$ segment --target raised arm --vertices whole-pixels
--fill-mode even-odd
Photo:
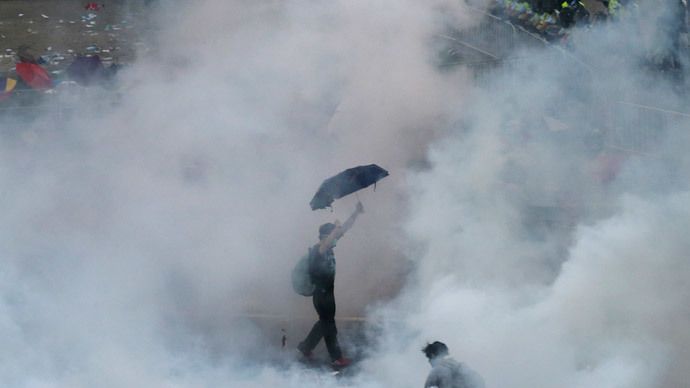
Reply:
[[[356,208],[356,209],[348,219],[342,226],[342,231],[341,236],[352,227],[358,215],[364,213],[364,209],[362,203],[358,201]]]
[[[323,254],[332,246],[333,242],[343,236],[345,232],[351,228],[355,221],[358,215],[364,213],[364,209],[362,204],[358,201],[356,209],[348,219],[341,225],[339,221],[335,220],[334,224],[336,227],[321,243],[319,247],[319,252]]]

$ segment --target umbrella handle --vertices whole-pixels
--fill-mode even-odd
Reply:
[[[359,203],[361,203],[360,198],[359,200],[358,194],[359,193],[355,192],[358,202]],[[364,213],[363,209],[361,213],[363,214]]]

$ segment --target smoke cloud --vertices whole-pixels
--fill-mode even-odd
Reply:
[[[452,355],[482,373],[489,387],[676,387],[686,381],[690,345],[685,231],[689,223],[686,115],[680,114],[686,100],[670,80],[641,69],[640,61],[664,39],[651,24],[612,24],[574,33],[568,53],[549,49],[519,51],[512,62],[482,78],[463,67],[448,69],[438,65],[439,35],[448,21],[465,28],[481,23],[481,16],[461,1],[344,1],[329,2],[208,0],[199,3],[155,3],[151,49],[120,74],[118,95],[92,88],[75,98],[80,110],[59,120],[4,117],[0,147],[3,212],[1,228],[0,332],[6,343],[0,357],[0,382],[12,387],[171,386],[296,386],[421,387],[429,368],[420,350],[427,340],[447,342]],[[358,193],[366,211],[338,245],[337,317],[366,317],[366,323],[338,322],[344,347],[361,359],[342,379],[301,368],[290,353],[316,319],[310,301],[293,293],[288,282],[292,266],[316,239],[319,224],[345,218],[354,210],[357,197],[338,199],[330,210],[312,212],[307,204],[322,181],[344,169],[375,162],[391,173],[375,187]],[[663,7],[659,0],[640,9],[655,21]]]

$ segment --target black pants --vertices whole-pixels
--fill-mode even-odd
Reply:
[[[298,345],[298,348],[303,351],[310,351],[315,348],[323,336],[329,354],[332,361],[338,360],[342,357],[342,353],[340,347],[337,337],[337,329],[335,323],[335,316],[336,308],[333,290],[329,291],[317,292],[313,295],[313,304],[319,316],[319,320],[314,325],[305,340]]]

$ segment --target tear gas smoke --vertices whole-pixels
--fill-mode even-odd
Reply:
[[[690,221],[685,152],[687,120],[681,115],[645,110],[640,105],[659,105],[676,112],[683,101],[666,80],[640,70],[637,61],[656,40],[643,41],[638,32],[622,23],[575,33],[571,56],[528,51],[486,80],[473,79],[466,69],[440,71],[432,38],[449,19],[463,26],[479,23],[477,14],[461,2],[439,1],[208,1],[192,4],[156,4],[159,29],[152,48],[119,79],[122,94],[97,115],[77,114],[57,124],[45,120],[5,121],[0,146],[3,211],[0,333],[6,340],[0,361],[1,385],[21,387],[168,386],[421,386],[429,368],[419,350],[425,341],[443,340],[453,355],[478,370],[492,387],[675,387],[686,381],[690,346],[685,232]],[[308,202],[322,180],[350,166],[377,163],[392,173],[375,189],[358,194],[367,211],[338,246],[337,316],[367,315],[366,346],[352,345],[367,356],[351,378],[338,380],[285,365],[279,330],[287,327],[289,347],[294,347],[316,318],[310,302],[289,290],[289,271],[308,245],[315,243],[319,224],[350,215],[357,198],[338,199],[332,211],[310,212]],[[113,97],[94,89],[79,102],[88,108]],[[650,2],[643,11],[653,16],[661,2]],[[651,115],[659,120],[657,127],[643,127]]]

